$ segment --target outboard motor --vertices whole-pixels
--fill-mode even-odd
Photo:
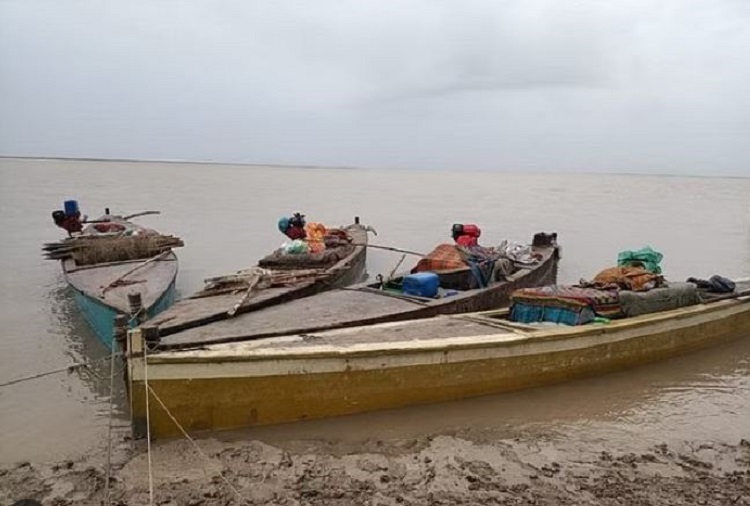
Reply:
[[[557,233],[553,233],[549,234],[547,233],[541,232],[535,234],[533,238],[532,246],[537,247],[548,247],[557,245]]]
[[[457,244],[461,246],[470,247],[478,245],[478,239],[481,235],[481,230],[476,224],[454,224],[452,227],[452,237]]]
[[[68,232],[69,236],[76,232],[80,232],[83,228],[83,224],[81,220],[81,215],[78,206],[78,202],[73,200],[64,201],[64,210],[57,210],[52,213],[54,223],[59,227],[64,229]]]

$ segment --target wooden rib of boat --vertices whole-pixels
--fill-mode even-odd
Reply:
[[[256,268],[226,276],[208,279],[206,288],[176,303],[168,310],[148,322],[148,325],[173,333],[226,320],[234,321],[241,320],[242,315],[280,304],[314,295],[329,290],[361,282],[365,274],[368,234],[369,227],[362,226],[356,218],[355,223],[342,228],[351,239],[351,243],[334,250],[318,264],[302,263],[297,269],[292,262],[286,266],[260,261]],[[293,258],[299,255],[286,255]]]
[[[613,371],[673,356],[740,337],[750,338],[750,284],[741,293],[696,305],[599,324],[576,326],[534,326],[507,322],[508,310],[458,315],[443,315],[435,318],[265,339],[251,342],[215,344],[193,350],[148,352],[148,385],[169,411],[169,415],[152,397],[150,407],[151,434],[162,438],[179,434],[171,415],[189,432],[206,431],[255,426],[342,415],[498,393]],[[146,412],[142,329],[137,329],[128,334],[132,353],[127,367],[135,433],[140,435],[145,427]]]
[[[60,260],[66,282],[71,288],[78,306],[99,339],[110,349],[114,346],[114,320],[117,315],[130,315],[132,309],[129,297],[135,294],[140,294],[141,310],[138,321],[153,317],[170,306],[175,301],[175,283],[178,270],[178,260],[172,248],[182,246],[182,241],[175,237],[162,235],[120,216],[106,214],[95,220],[80,232],[59,242],[45,245],[47,258]],[[118,227],[116,232],[100,232],[95,228],[102,225]]]
[[[556,235],[545,236],[547,241],[531,250],[539,259],[534,265],[517,265],[517,270],[506,278],[491,282],[487,287],[451,290],[449,296],[434,298],[409,296],[382,289],[379,282],[368,282],[328,291],[317,295],[258,310],[234,318],[195,324],[197,318],[192,313],[181,319],[170,319],[179,306],[148,323],[151,331],[158,327],[159,345],[161,349],[187,348],[215,343],[241,341],[289,334],[304,333],[402,320],[428,318],[440,314],[455,314],[500,308],[508,304],[510,296],[515,289],[556,283],[559,255]],[[471,286],[475,278],[468,266],[439,272],[441,286],[450,287]],[[222,307],[225,311],[229,299]]]

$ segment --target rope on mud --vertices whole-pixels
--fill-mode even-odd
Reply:
[[[112,440],[112,435],[114,403],[114,387],[115,365],[116,349],[113,342],[112,350],[110,356],[110,381],[109,404],[108,440],[107,466],[106,477],[106,505],[111,505],[111,492],[110,488],[111,470]]]
[[[211,463],[212,459],[202,451],[193,438],[187,433],[183,427],[170,411],[164,403],[151,387],[147,386],[150,393],[160,405],[163,410],[172,421],[182,434],[192,445],[199,455],[201,455],[207,462]],[[231,484],[231,482],[225,477],[222,471],[219,475],[224,482],[232,491],[237,497],[241,504],[247,503],[246,499],[245,499],[236,487]],[[204,465],[204,472],[206,469]]]
[[[147,347],[146,345],[143,348],[144,372],[145,404],[146,414],[146,428],[148,469],[149,491],[149,502],[150,506],[154,506],[153,481],[152,456],[151,447],[150,420],[149,395],[150,387],[148,381]]]

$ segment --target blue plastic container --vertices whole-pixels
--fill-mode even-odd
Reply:
[[[412,274],[404,276],[402,283],[402,289],[404,294],[409,295],[430,298],[434,298],[438,293],[440,280],[438,274],[431,272],[419,272],[421,273]]]
[[[67,216],[71,216],[75,215],[79,212],[79,208],[77,200],[68,200],[64,202],[64,211]]]

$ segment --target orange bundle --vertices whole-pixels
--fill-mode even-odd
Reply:
[[[325,242],[326,230],[325,226],[319,223],[314,223],[313,222],[305,224],[306,239],[311,253],[316,253],[325,250]]]

